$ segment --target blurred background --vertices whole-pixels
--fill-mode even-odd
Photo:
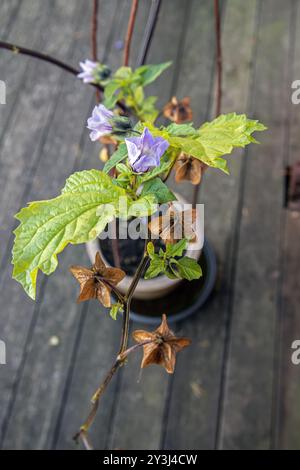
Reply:
[[[104,398],[91,434],[96,449],[300,449],[300,367],[291,362],[292,342],[300,338],[299,240],[300,228],[299,176],[294,168],[300,158],[299,128],[300,104],[292,104],[292,83],[300,78],[300,0],[221,0],[223,65],[223,93],[222,112],[244,113],[263,122],[269,130],[258,135],[261,145],[254,145],[229,157],[230,177],[213,170],[207,171],[198,199],[205,204],[205,232],[215,250],[218,261],[218,279],[213,297],[195,316],[175,326],[175,331],[191,338],[194,344],[179,356],[174,377],[155,367],[139,372],[140,355],[136,354],[114,379]],[[1,264],[0,339],[6,343],[6,365],[0,365],[0,444],[3,449],[74,449],[72,438],[89,410],[89,399],[109,366],[119,345],[121,321],[113,321],[95,301],[80,306],[75,303],[78,287],[67,270],[70,264],[90,265],[84,246],[69,247],[59,258],[59,268],[50,278],[40,275],[37,302],[33,303],[11,277],[10,254],[16,222],[13,215],[29,201],[50,198],[59,193],[67,177],[75,170],[100,167],[99,146],[91,143],[85,125],[95,103],[95,91],[60,69],[32,58],[0,49],[0,80],[6,84],[6,104],[0,104],[0,222]],[[150,21],[159,2],[160,10],[147,57],[148,64],[173,60],[173,66],[148,90],[159,97],[159,105],[163,105],[174,95],[191,97],[195,124],[199,125],[215,114],[215,58],[214,2],[210,0],[140,0],[129,64],[135,67],[145,50]],[[43,51],[77,67],[80,60],[91,57],[90,32],[93,1],[80,0],[0,0],[0,40]],[[99,0],[98,58],[115,70],[122,62],[124,40],[131,4],[130,0]],[[191,199],[191,186],[182,185],[182,192]]]

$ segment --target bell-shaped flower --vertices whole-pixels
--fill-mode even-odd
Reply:
[[[141,136],[139,137],[130,137],[125,139],[128,151],[128,156],[129,162],[133,170],[138,173],[143,173],[151,169],[160,165],[160,160],[162,156],[165,152],[169,146],[169,144],[166,140],[161,137],[153,137],[151,133],[147,127],[145,127]]]

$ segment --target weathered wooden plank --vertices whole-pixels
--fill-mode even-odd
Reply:
[[[24,2],[16,2],[13,0],[1,4],[1,38],[19,44],[25,43],[30,48],[38,47],[41,37],[41,32],[46,26],[46,15],[40,15],[40,3],[36,0],[32,0]],[[0,121],[0,145],[5,134],[10,125],[13,115],[12,111],[18,101],[25,79],[29,65],[30,59],[24,56],[21,58],[16,56],[10,52],[4,50],[0,50],[0,54],[1,80],[5,81],[6,85],[6,106],[1,106]],[[30,30],[30,35],[27,34]]]
[[[110,443],[110,448],[140,449],[156,449],[160,447],[161,436],[164,425],[164,410],[167,397],[169,377],[164,371],[157,367],[152,367],[144,371],[138,384],[137,382],[141,357],[139,353],[130,358],[127,368],[123,370],[122,381],[119,390],[119,396],[115,412]],[[211,39],[207,19],[212,13],[211,6],[204,1],[200,6],[198,2],[175,2],[165,1],[162,6],[157,26],[147,61],[151,63],[172,60],[173,66],[153,88],[152,92],[160,97],[160,105],[166,103],[172,94],[177,91],[177,78],[183,76],[186,80],[195,62],[189,54],[189,58],[193,60],[192,64],[186,59],[186,55],[197,34],[197,41],[207,45]],[[211,65],[207,67],[205,80],[203,75],[203,88],[208,87],[210,80]],[[199,64],[207,55],[207,51],[204,46],[199,57]],[[202,100],[197,97],[199,108],[208,106],[202,96]],[[134,323],[131,330],[146,328],[142,325]],[[201,23],[207,23],[207,28],[198,29]],[[187,86],[191,87],[192,79]],[[181,86],[179,92],[182,98]]]
[[[11,29],[13,22],[16,21],[20,4],[20,0],[3,0],[1,4],[1,13],[0,24],[1,36],[2,40],[6,39]]]
[[[72,122],[76,122],[76,118],[66,120],[64,131],[70,133],[69,138],[64,135],[62,126],[53,134],[46,132],[39,143],[37,135],[41,125],[49,126],[53,117],[63,118],[67,108],[72,115],[72,103],[76,102],[70,85],[74,83],[68,76],[62,80],[63,75],[61,71],[50,68],[46,65],[34,62],[33,69],[44,84],[43,89],[41,84],[30,89],[30,85],[37,82],[37,78],[26,85],[27,101],[23,104],[24,110],[19,110],[16,120],[16,128],[11,130],[7,137],[10,142],[14,141],[15,157],[14,163],[22,168],[28,163],[34,148],[35,143],[39,145],[38,151],[42,154],[47,135],[50,139],[45,154],[50,160],[36,158],[34,170],[38,169],[38,163],[44,166],[44,171],[38,171],[34,180],[30,180],[33,188],[31,194],[26,184],[29,180],[22,182],[17,177],[14,181],[14,168],[12,163],[7,169],[7,177],[12,186],[11,191],[16,193],[20,198],[29,196],[33,198],[37,196],[37,191],[42,197],[50,196],[48,190],[53,188],[53,183],[55,163],[59,154],[60,159],[57,163],[57,172],[61,170],[64,160],[68,163],[68,145],[64,146],[65,139],[71,145],[77,135],[72,128]],[[1,325],[1,332],[7,344],[8,354],[8,366],[1,369],[1,394],[2,398],[1,415],[2,437],[9,431],[8,425],[14,406],[15,393],[17,392],[28,350],[24,352],[23,348],[32,332],[37,316],[39,306],[35,306],[25,295],[17,284],[11,278],[11,268],[6,265],[2,287],[2,305],[5,306],[0,319]],[[61,51],[69,60],[76,43],[76,26],[82,19],[85,9],[84,2],[66,5],[59,1],[51,5],[50,11],[45,7],[44,13],[48,22],[50,12],[54,23],[48,26],[47,31],[43,33],[45,42],[52,43],[52,47],[57,47],[61,43]],[[21,429],[16,435],[9,434],[5,446],[12,447],[35,445],[37,437]],[[37,142],[32,142],[32,147],[30,152],[29,141],[26,137],[26,147],[22,146],[22,135],[13,135],[16,131],[25,126],[28,119],[32,120],[32,130]],[[35,109],[48,105],[49,97],[53,99],[51,107],[45,117],[42,111],[38,114],[45,121],[40,123],[31,116]],[[8,233],[12,228],[11,206],[4,215]],[[65,92],[67,98],[66,105],[62,100],[56,109],[56,104],[61,92]],[[35,396],[31,392],[32,382],[31,380],[25,396]],[[21,423],[28,409],[24,408],[19,418]],[[44,442],[45,434],[39,434],[40,442]],[[79,90],[80,82],[75,82],[74,89]],[[26,202],[16,199],[15,204],[21,205]],[[32,377],[32,364],[27,378]],[[52,85],[56,90],[56,94],[50,90]],[[78,126],[82,123],[78,115]],[[10,147],[6,142],[7,153]],[[38,384],[35,390],[40,390]],[[64,84],[62,91],[59,87]],[[34,109],[30,110],[33,103]],[[54,114],[55,108],[58,115]],[[19,136],[21,141],[16,140]],[[59,179],[58,173],[55,178]],[[24,404],[24,395],[22,399]]]
[[[78,332],[78,337],[75,347],[74,362],[70,366],[68,380],[65,391],[65,404],[61,419],[57,426],[55,447],[59,449],[75,448],[71,437],[79,428],[86,416],[90,406],[90,398],[112,362],[118,349],[121,331],[121,317],[116,323],[109,317],[108,312],[97,303],[90,302],[86,312],[84,320]],[[96,448],[106,448],[111,418],[115,397],[115,386],[118,380],[115,376],[103,400],[91,432],[92,441]],[[113,35],[111,39],[112,45],[124,38],[126,32],[130,1],[122,2],[122,7],[118,6],[117,13],[112,24]],[[90,142],[87,131],[84,138],[83,155],[89,155],[89,159],[82,160],[79,165],[80,168],[93,167],[98,167],[100,163],[98,157],[99,147],[94,143]],[[139,8],[132,48],[132,58],[143,35],[144,27],[146,22],[149,5],[145,4]],[[123,51],[112,48],[105,51],[105,62],[115,69],[122,63]],[[86,264],[90,262],[85,259]]]
[[[76,305],[77,287],[68,273],[68,266],[73,263],[88,263],[84,248],[74,248],[61,257],[59,271],[44,284],[40,303],[37,308],[36,317],[27,346],[27,358],[19,385],[18,391],[5,442],[5,447],[17,446],[24,448],[51,448],[54,440],[63,398],[68,367],[73,358],[74,346],[82,322],[81,307]],[[32,183],[31,198],[43,198],[56,193],[62,186],[65,179],[83,157],[82,148],[78,146],[83,136],[88,135],[85,125],[86,117],[91,111],[91,101],[95,99],[94,91],[89,87],[84,87],[79,81],[75,81],[73,77],[65,76],[61,92],[61,99],[55,111],[52,127],[43,149],[45,159],[41,159]],[[90,10],[80,11],[79,27],[75,25],[74,35],[77,39],[72,59],[76,62],[89,56],[90,45],[89,32]],[[101,33],[100,54],[103,53],[110,31],[107,25],[112,24],[117,2],[111,2],[103,5],[99,22],[99,29]],[[49,339],[53,334],[59,338],[59,346],[53,349],[49,344]],[[29,397],[28,391],[32,385],[32,376],[36,385]],[[47,407],[43,400],[45,388],[47,392]],[[24,395],[29,398],[24,409]],[[85,158],[84,164],[90,167],[91,163]],[[72,120],[64,118],[68,115],[73,115]],[[28,436],[24,435],[24,430],[28,430]],[[38,354],[39,360],[34,360]],[[41,421],[44,425],[41,431]],[[16,429],[21,429],[17,435]]]
[[[212,170],[207,172],[201,189],[200,200],[205,206],[205,232],[217,255],[219,274],[215,294],[204,308],[199,311],[198,315],[182,324],[182,333],[190,337],[194,343],[179,358],[166,411],[168,417],[163,442],[164,449],[215,449],[218,424],[218,410],[224,350],[229,303],[232,266],[235,240],[234,231],[238,218],[240,175],[243,153],[236,152],[230,159],[230,177]],[[236,0],[227,2],[223,21],[222,34],[224,65],[223,90],[223,112],[245,112],[249,95],[250,73],[254,47],[256,7],[256,1],[242,2]],[[197,103],[202,93],[201,89],[202,83],[194,79],[192,83],[188,82],[184,85],[190,92],[193,102]],[[190,68],[193,68],[193,59],[202,43],[194,41],[194,53],[190,52]],[[195,123],[207,117],[198,107],[195,111]],[[208,93],[206,104],[203,100],[203,107],[209,109],[210,97]],[[213,28],[212,18],[209,26]],[[193,75],[197,76],[197,68]],[[210,48],[211,57],[214,54]]]
[[[24,192],[28,191],[32,177],[40,157],[40,150],[48,133],[48,124],[52,117],[52,113],[56,103],[55,99],[59,92],[58,79],[62,74],[61,70],[36,60],[32,60],[22,84],[22,90],[13,109],[12,115],[9,121],[9,131],[5,135],[2,145],[0,157],[0,184],[3,192],[0,203],[0,232],[1,262],[6,264],[8,256],[7,242],[11,243],[11,229],[14,215],[20,207]],[[45,18],[44,28],[39,43],[41,47],[45,46],[45,50],[56,55],[58,48],[63,56],[71,46],[71,23],[69,22],[70,14],[78,9],[77,5],[73,4],[69,6],[58,3],[49,3],[44,12]],[[70,33],[68,42],[67,36],[61,37],[53,31],[53,39],[48,41],[48,26],[46,29],[48,14],[53,16],[53,30],[66,27],[65,22],[70,25],[64,34]],[[13,57],[15,61],[23,62],[21,57]],[[39,9],[36,2],[31,8]],[[14,68],[11,73],[17,73]]]
[[[228,349],[228,361],[226,369],[222,421],[219,445],[225,449],[268,449],[271,445],[273,385],[274,377],[274,348],[278,303],[278,280],[280,241],[283,193],[283,161],[286,149],[283,144],[285,132],[286,100],[288,61],[290,17],[292,2],[268,1],[261,2],[259,31],[257,39],[257,50],[255,68],[255,79],[252,87],[251,114],[269,126],[269,130],[261,136],[262,145],[258,147],[251,146],[248,151],[241,205],[241,220],[236,251],[236,267],[231,325]]]
[[[300,339],[300,324],[299,320],[300,300],[299,286],[300,282],[299,263],[300,213],[286,208],[283,221],[284,223],[282,244],[283,244],[281,257],[282,261],[281,277],[282,281],[282,307],[278,341],[275,346],[280,353],[278,390],[276,395],[277,403],[275,419],[276,427],[275,437],[273,448],[293,450],[300,448],[300,438],[299,434],[300,420],[300,371],[299,366],[293,364],[291,360],[292,351],[291,347],[293,342]],[[292,165],[299,161],[299,130],[300,122],[299,105],[293,104],[290,96],[292,92],[288,85],[287,89],[286,104],[289,108],[288,131],[287,147],[285,150],[287,155],[286,164]],[[292,27],[291,43],[294,48],[291,67],[290,82],[300,79],[300,61],[299,57],[300,35],[300,7],[299,2],[295,2],[292,12],[294,23]]]

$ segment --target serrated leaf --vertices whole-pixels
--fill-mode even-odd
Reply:
[[[127,148],[125,143],[121,143],[117,149],[111,156],[107,163],[104,166],[103,170],[106,174],[107,173],[119,163],[126,158],[128,153]]]
[[[211,167],[219,168],[226,173],[228,173],[227,164],[226,160],[219,157],[218,158],[212,157],[208,157],[205,149],[201,142],[197,139],[190,138],[186,137],[175,137],[171,136],[168,140],[172,146],[179,148],[185,153],[198,159],[207,165]]]
[[[182,256],[182,255],[185,249],[186,251],[187,245],[187,240],[185,239],[183,239],[174,244],[167,243],[166,248],[166,256],[169,258],[178,256]]]
[[[198,131],[193,127],[193,123],[189,123],[181,124],[173,123],[166,127],[167,132],[172,136],[193,136],[198,135]]]
[[[145,183],[141,194],[142,197],[151,194],[156,198],[157,203],[162,204],[172,201],[176,200],[176,197],[166,184],[164,184],[160,178],[156,177],[156,178],[150,180]]]
[[[140,67],[139,67],[135,70],[134,74],[140,76],[142,80],[142,85],[145,86],[151,83],[157,79],[162,73],[166,69],[171,66],[172,62],[168,62],[164,63],[151,65],[144,65]]]
[[[176,266],[176,267],[181,278],[186,279],[190,281],[195,279],[199,279],[202,275],[202,270],[200,266],[195,259],[193,259],[189,257],[184,257],[178,260],[172,260]]]
[[[231,113],[229,114],[221,115],[216,119],[201,126],[199,130],[199,138],[197,139],[203,146],[208,157],[219,157],[223,155],[231,153],[234,147],[244,147],[247,145],[257,141],[250,135],[256,131],[262,131],[267,128],[256,120],[248,119],[245,114],[239,115],[235,113]]]
[[[157,256],[155,256],[150,260],[150,264],[144,276],[145,279],[150,279],[156,277],[160,274],[164,273],[165,268],[165,264],[163,260]]]
[[[130,202],[129,208],[128,211],[128,218],[133,217],[143,217],[148,216],[152,214],[157,211],[157,202],[155,196],[151,194],[147,194],[147,195],[141,197],[135,201]]]
[[[61,195],[51,200],[32,202],[15,216],[21,222],[14,233],[15,237],[13,252],[13,278],[20,282],[29,296],[34,299],[36,288],[36,280],[39,269],[49,276],[56,268],[58,263],[57,256],[69,243],[74,244],[83,243],[96,238],[99,234],[118,212],[118,204],[120,197],[127,198],[126,191],[114,185],[109,177],[104,173],[97,170],[77,172],[68,179]]]

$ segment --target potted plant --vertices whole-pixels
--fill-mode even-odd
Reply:
[[[86,243],[91,260],[92,267],[71,266],[70,270],[80,285],[79,302],[95,299],[105,307],[113,319],[123,321],[121,344],[114,363],[93,397],[91,412],[77,434],[87,448],[91,448],[88,437],[88,431],[94,420],[100,399],[115,372],[125,363],[128,355],[143,347],[142,368],[152,364],[162,365],[169,374],[174,372],[176,354],[190,343],[189,339],[176,337],[169,327],[167,319],[170,305],[179,304],[179,311],[174,312],[174,319],[178,319],[192,312],[191,299],[195,306],[204,301],[213,285],[215,266],[213,253],[207,242],[203,244],[203,221],[196,205],[186,207],[180,193],[180,181],[187,180],[198,188],[205,171],[215,169],[228,173],[227,161],[223,157],[234,149],[256,142],[251,134],[266,128],[257,121],[234,113],[220,116],[199,126],[193,124],[189,98],[178,99],[174,97],[160,112],[155,106],[157,96],[145,96],[145,87],[156,80],[172,63],[143,65],[133,70],[127,65],[128,57],[124,65],[114,72],[105,64],[89,60],[82,62],[79,78],[84,82],[104,91],[103,102],[96,105],[87,123],[91,140],[97,145],[102,144],[101,158],[106,161],[103,169],[89,169],[71,174],[58,196],[44,201],[31,202],[16,215],[18,222],[13,249],[13,277],[20,283],[31,298],[35,300],[38,271],[49,275],[58,267],[58,255],[70,244]],[[162,319],[160,325],[153,331],[138,330],[133,333],[134,345],[129,347],[129,324],[131,309],[148,323],[157,322],[157,314]],[[175,171],[176,192],[171,191],[167,183],[170,173]],[[157,119],[163,113],[168,123],[158,124]],[[120,229],[125,229],[125,237],[120,237]],[[6,45],[7,49],[15,50],[16,46]],[[109,237],[100,237],[108,229]]]

